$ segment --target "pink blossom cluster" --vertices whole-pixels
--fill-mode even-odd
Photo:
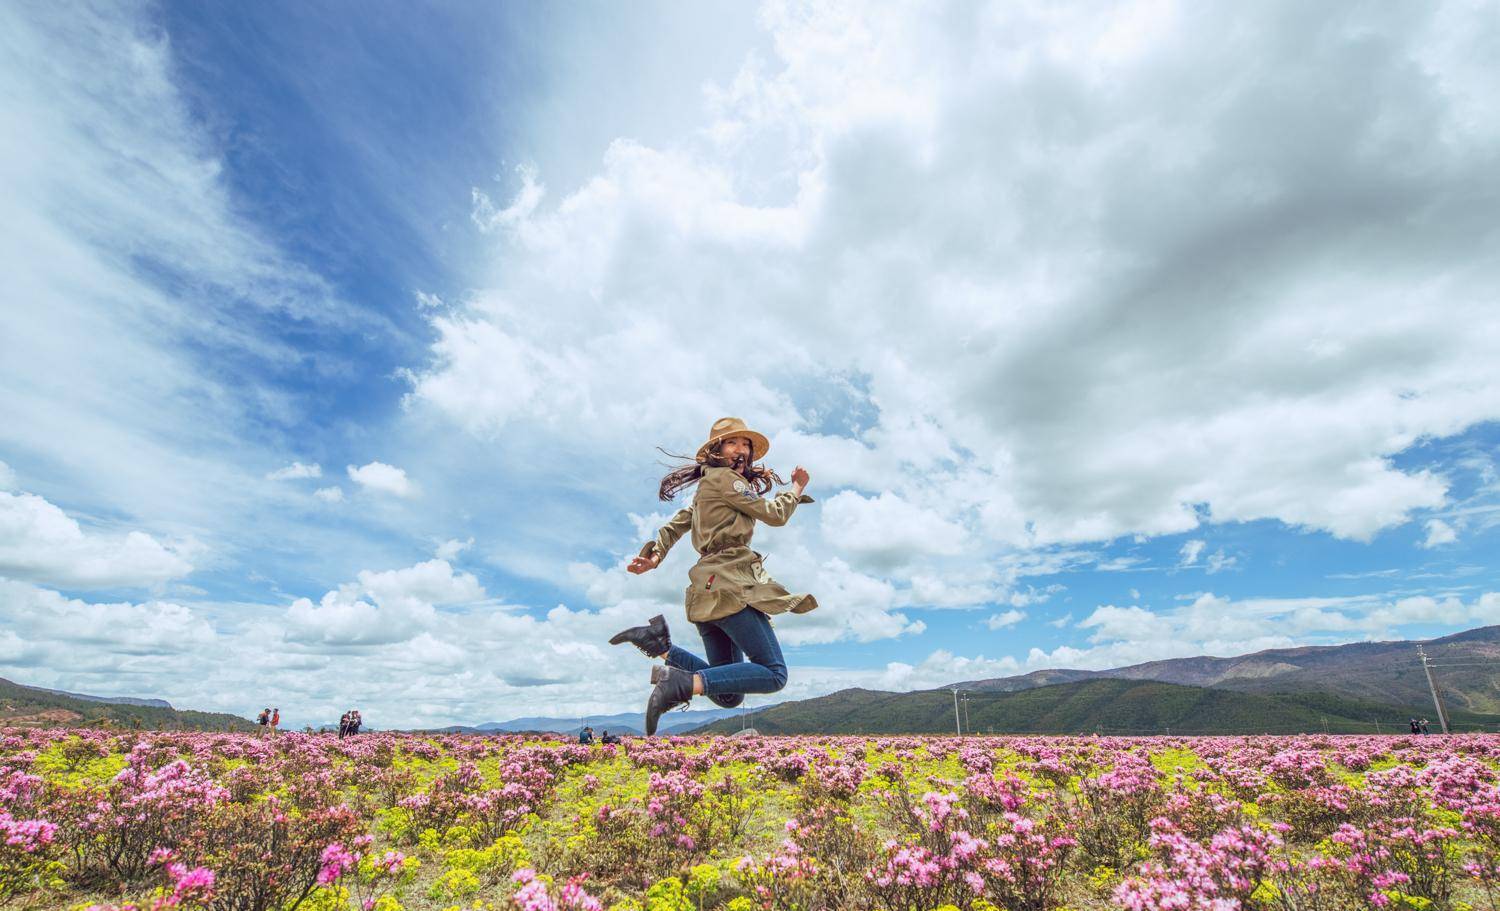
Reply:
[[[1158,911],[1163,908],[1184,911],[1240,911],[1262,881],[1269,873],[1287,869],[1287,864],[1275,857],[1284,844],[1275,832],[1249,825],[1227,828],[1213,835],[1206,844],[1185,835],[1167,818],[1153,819],[1150,845],[1161,859],[1143,864],[1138,875],[1129,878],[1116,889],[1114,899],[1128,911]]]
[[[54,842],[58,827],[55,823],[40,819],[14,819],[9,812],[0,810],[0,844],[24,853],[37,853]]]
[[[524,868],[514,872],[513,879],[519,886],[510,899],[520,911],[602,911],[603,904],[583,888],[584,877],[571,877],[554,895],[549,888],[549,884],[531,868]]]
[[[705,860],[740,854],[751,810],[786,805],[794,815],[778,848],[740,863],[741,889],[758,904],[810,907],[967,907],[982,899],[1011,911],[1047,911],[1096,889],[1083,906],[1110,901],[1126,909],[1370,908],[1500,906],[1500,737],[946,738],[916,737],[698,738],[633,739],[605,748],[514,736],[376,734],[349,740],[291,734],[273,740],[240,735],[0,731],[0,876],[28,875],[47,866],[76,898],[106,887],[125,897],[161,893],[184,906],[213,902],[228,907],[260,883],[286,884],[285,901],[320,884],[362,889],[366,879],[396,880],[421,830],[460,827],[475,846],[540,820],[590,834],[577,853],[543,858],[558,880],[538,874],[513,884],[517,901],[553,908],[594,907],[580,880],[561,877],[588,870],[591,891],[630,855],[628,877],[607,885],[630,892]],[[618,799],[612,777],[622,766],[650,771],[644,797]],[[567,794],[586,803],[558,822],[553,795],[562,780],[582,783]],[[123,758],[126,767],[114,778],[89,777]],[[395,843],[373,847],[373,831]]]

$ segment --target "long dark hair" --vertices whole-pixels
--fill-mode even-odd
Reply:
[[[659,498],[664,501],[671,501],[676,494],[700,481],[709,467],[730,467],[743,477],[760,496],[771,490],[774,485],[787,483],[769,467],[755,465],[753,447],[750,457],[737,464],[732,464],[721,452],[722,440],[711,445],[701,462],[696,458],[672,453],[658,447],[659,451],[668,456],[688,463],[671,470],[662,478],[659,488]]]

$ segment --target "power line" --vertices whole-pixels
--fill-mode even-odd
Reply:
[[[1438,690],[1432,675],[1429,660],[1423,647],[1419,645],[1417,649],[1438,715],[1442,733],[1449,734],[1449,726],[1445,710]]]

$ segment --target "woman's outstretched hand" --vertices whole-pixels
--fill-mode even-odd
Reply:
[[[793,492],[800,497],[803,493],[810,480],[810,474],[800,465],[793,470],[791,477],[793,485]]]
[[[661,561],[660,555],[653,554],[652,557],[637,556],[633,557],[630,563],[627,567],[628,571],[634,574],[641,574],[649,571],[657,567]]]

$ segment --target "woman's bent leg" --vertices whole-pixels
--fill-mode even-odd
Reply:
[[[759,611],[748,606],[731,616],[715,621],[710,624],[720,629],[749,660],[732,664],[716,665],[699,670],[705,695],[760,693],[776,692],[784,687],[787,677],[787,669],[780,647],[768,618]]]
[[[663,659],[668,666],[696,672],[708,667],[709,663],[696,655],[674,644]]]
[[[741,663],[743,659],[742,651],[728,634],[711,623],[696,623],[704,645],[709,667],[717,667]],[[705,695],[713,702],[723,708],[736,708],[744,702],[744,693],[712,693],[705,688]]]
[[[739,652],[730,639],[722,632],[705,624],[696,624],[703,639],[708,661],[674,644],[664,658],[667,666],[698,673],[710,666],[740,660]],[[714,703],[724,708],[734,708],[743,702],[743,696],[735,694],[708,695]]]

